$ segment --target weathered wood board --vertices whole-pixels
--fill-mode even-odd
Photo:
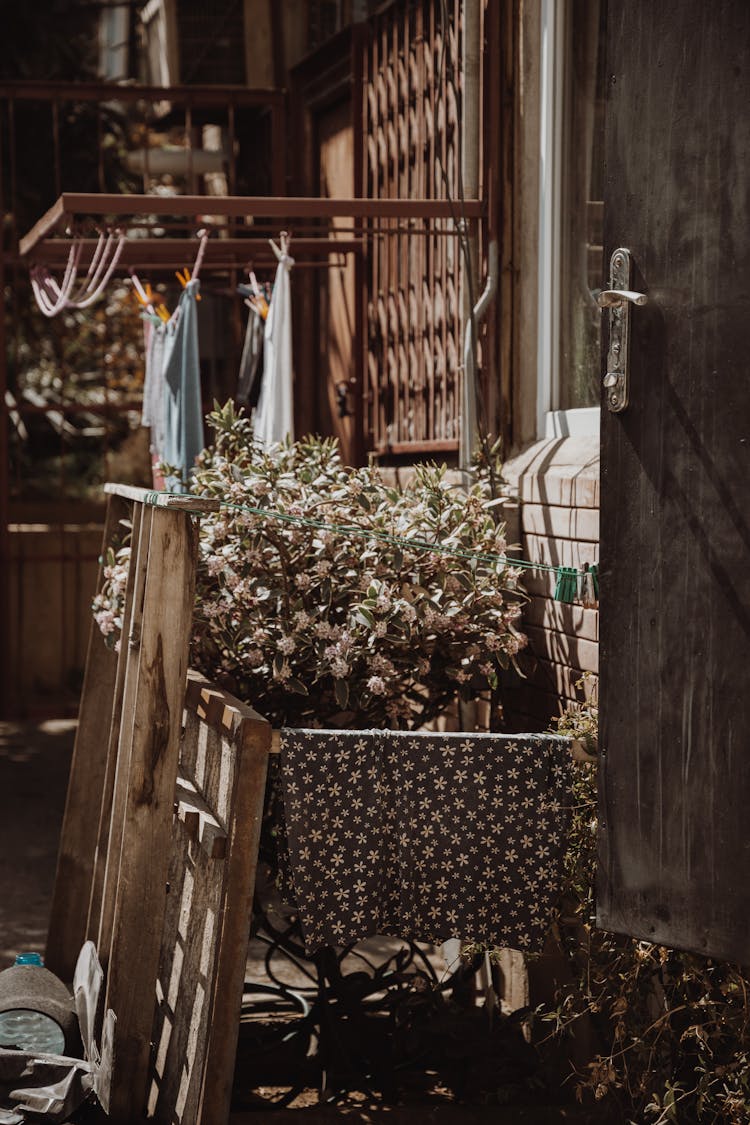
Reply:
[[[106,1003],[117,1015],[110,1111],[112,1125],[129,1125],[150,1115],[170,1124],[223,1125],[228,1117],[271,732],[269,724],[249,708],[186,670],[194,595],[197,528],[193,516],[216,502],[161,496],[141,490],[108,486],[110,497],[104,551],[125,508],[122,501],[132,502],[133,550],[124,608],[122,640],[117,658],[93,631],[60,853],[53,920],[47,950],[48,963],[69,976],[85,936],[96,941],[107,974]]]
[[[269,724],[230,695],[215,689],[194,672],[189,674],[169,870],[169,887],[160,958],[148,1114],[165,1125],[224,1122],[228,1117],[262,815],[266,772],[271,735]]]
[[[631,288],[647,293],[649,304],[632,310],[630,406],[619,415],[602,408],[601,573],[602,758],[599,837],[598,924],[604,928],[734,961],[750,964],[750,884],[748,880],[750,779],[748,668],[750,664],[750,399],[747,382],[747,328],[750,323],[750,118],[745,108],[750,100],[750,6],[743,0],[707,5],[697,0],[635,1],[609,7],[605,225],[605,259],[618,247],[629,248],[637,268]]]

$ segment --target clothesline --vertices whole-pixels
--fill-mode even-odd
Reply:
[[[266,508],[237,504],[220,500],[220,508],[341,535],[353,536],[411,550],[440,554],[444,556],[472,560],[494,566],[500,563],[513,568],[539,571],[556,575],[558,581],[555,595],[557,600],[572,601],[574,592],[571,586],[590,579],[594,594],[598,595],[598,565],[586,566],[582,569],[532,561],[521,558],[511,558],[504,554],[474,551],[444,543],[434,542],[350,524],[340,524]],[[145,504],[151,504],[166,492],[150,491],[144,497]],[[189,493],[194,499],[202,498]],[[167,491],[167,495],[178,494]]]

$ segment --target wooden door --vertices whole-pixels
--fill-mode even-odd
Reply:
[[[649,304],[632,310],[630,406],[620,415],[602,408],[601,643],[602,747],[597,924],[647,940],[750,964],[750,488],[750,388],[747,339],[750,322],[750,9],[747,0],[631,0],[609,5],[607,36],[608,82],[605,211],[605,260],[617,246],[630,248],[637,268],[633,288],[647,292]]]

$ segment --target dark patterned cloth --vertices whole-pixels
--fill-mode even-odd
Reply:
[[[560,887],[571,800],[571,763],[567,740],[553,735],[441,735],[378,731],[281,731],[281,762],[286,840],[282,840],[282,880],[298,909],[307,948],[311,951],[323,945],[346,945],[377,933],[439,943],[451,937],[531,951],[541,949]]]

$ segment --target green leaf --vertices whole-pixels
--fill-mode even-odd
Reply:
[[[349,686],[348,681],[341,679],[336,679],[334,685],[334,689],[337,702],[339,706],[342,710],[346,708],[349,700]]]
[[[309,693],[308,689],[302,681],[295,677],[291,677],[286,683],[287,688],[294,693],[307,696]]]

